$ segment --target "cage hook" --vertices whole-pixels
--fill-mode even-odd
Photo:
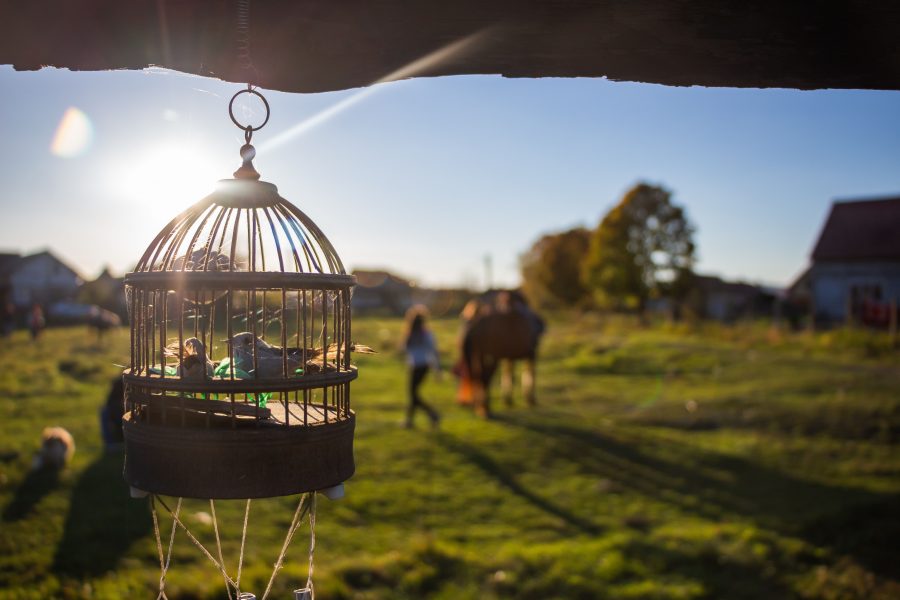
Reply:
[[[267,124],[270,116],[270,107],[265,97],[249,83],[247,88],[239,91],[234,95],[229,103],[229,115],[234,124],[239,128],[245,131],[245,136],[261,129]],[[234,113],[233,106],[236,99],[243,94],[248,94],[256,96],[262,101],[265,108],[265,117],[261,124],[255,127],[249,124],[245,125],[239,122]]]
[[[248,83],[247,88],[239,91],[232,98],[229,104],[229,114],[231,119],[235,125],[244,131],[245,144],[240,148],[240,155],[243,162],[240,168],[234,172],[235,179],[245,179],[258,180],[261,176],[256,170],[252,162],[256,154],[255,148],[250,143],[254,132],[257,131],[266,125],[270,116],[270,107],[265,97],[250,84]],[[236,99],[243,94],[247,94],[254,95],[261,99],[265,108],[265,117],[261,124],[257,126],[249,124],[241,124],[234,114],[233,106]]]

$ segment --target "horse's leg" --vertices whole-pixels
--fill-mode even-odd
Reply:
[[[474,412],[477,416],[486,417],[486,412],[485,404],[486,400],[485,371],[486,367],[483,356],[476,354],[471,358],[470,364],[471,405]]]
[[[511,359],[502,360],[501,373],[501,385],[502,395],[505,402],[506,406],[511,408],[513,404],[513,396],[514,364]]]
[[[476,415],[487,419],[490,415],[489,407],[488,388],[483,379],[480,378],[473,382],[473,409]]]
[[[533,407],[536,405],[535,384],[535,374],[536,360],[533,358],[527,360],[522,373],[522,382],[523,390],[529,406]]]
[[[482,364],[481,374],[479,380],[481,384],[480,397],[480,401],[478,407],[477,414],[484,418],[491,418],[490,399],[490,393],[491,381],[496,370],[497,365],[494,358],[488,357]]]

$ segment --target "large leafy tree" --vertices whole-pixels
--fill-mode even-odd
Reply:
[[[649,299],[665,297],[678,301],[687,293],[694,261],[693,229],[681,207],[672,204],[670,190],[640,182],[627,192],[619,204],[610,210],[593,233],[582,270],[583,283],[593,292],[595,300],[602,306],[612,308],[628,308],[643,311]]]
[[[576,306],[584,303],[590,295],[581,278],[582,263],[587,252],[592,233],[581,227],[564,232],[544,235],[521,258],[523,289],[531,301],[544,306]]]

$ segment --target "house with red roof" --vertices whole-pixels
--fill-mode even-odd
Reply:
[[[789,296],[806,304],[817,322],[839,322],[851,317],[856,321],[876,325],[887,325],[891,303],[900,300],[900,197],[840,201],[834,202],[811,255],[811,266],[789,287]]]

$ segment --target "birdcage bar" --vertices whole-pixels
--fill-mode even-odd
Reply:
[[[216,236],[224,218],[226,225],[226,229],[223,229],[223,235],[220,239],[217,247],[221,247],[224,240],[224,233],[227,228],[227,223],[230,218],[232,210],[230,207],[223,210],[217,211],[216,217],[206,242],[206,251],[203,258],[203,272],[208,270],[210,256]]]
[[[135,342],[136,338],[135,333],[135,328],[139,326],[138,319],[131,318],[129,323],[130,337],[130,359],[132,367],[136,364],[136,350],[137,350]],[[126,302],[129,314],[132,315],[137,315],[135,301],[136,295],[130,290],[126,295]]]
[[[279,290],[283,288],[297,290],[320,291],[326,290],[335,291],[352,287],[355,283],[355,277],[346,274],[257,272],[206,272],[202,271],[190,272],[190,277],[186,277],[186,273],[179,271],[151,271],[131,273],[126,276],[128,285],[139,286],[150,290],[157,289],[193,291],[222,292],[233,286],[236,290],[258,289]]]
[[[147,356],[152,363],[156,355],[155,344],[155,337],[153,336],[154,320],[154,305],[152,299],[151,292],[147,291],[144,295],[145,305],[145,310],[147,315],[148,327],[145,334],[147,338]],[[149,303],[148,300],[148,296],[150,296]]]
[[[356,378],[357,374],[355,367],[351,367],[349,371],[335,371],[327,373],[316,373],[304,376],[300,375],[286,380],[281,378],[263,379],[237,379],[233,381],[226,378],[207,381],[186,381],[177,377],[170,377],[162,381],[158,376],[148,377],[130,373],[130,369],[126,370],[124,377],[127,382],[141,385],[157,391],[170,391],[176,393],[200,393],[205,392],[227,394],[251,394],[269,392],[273,393],[300,390],[314,390],[346,383]]]
[[[195,414],[201,415],[205,418],[211,415],[223,415],[229,417],[233,414],[228,402],[213,401],[187,396],[173,396],[155,393],[150,390],[143,389],[138,386],[132,386],[132,400],[146,409],[142,412],[135,413],[135,418],[153,424],[157,419],[164,424],[169,424],[168,415],[172,410],[164,411],[163,408],[176,409],[180,410],[184,407],[188,408]],[[258,407],[255,404],[237,403],[234,414],[244,417],[254,417],[258,408],[260,412],[265,418],[269,418],[272,413],[271,409]],[[248,426],[257,426],[256,419],[247,419],[240,422]],[[268,425],[278,428],[282,427],[280,423],[273,422]],[[280,405],[277,401],[274,405]]]
[[[188,225],[190,221],[185,223],[181,223],[177,229],[173,232],[174,236],[174,243],[169,246],[163,257],[163,266],[169,266],[175,260],[178,249],[183,239],[187,234],[190,229]],[[214,206],[211,204],[204,207],[202,211],[198,211],[200,215],[208,213],[210,211],[215,210]],[[190,255],[185,253],[185,263]]]
[[[327,292],[323,292],[321,304],[322,312],[322,333],[323,347],[325,350],[322,354],[322,370],[324,373],[327,369],[327,348],[328,330],[328,303]]]
[[[271,216],[269,213],[268,208],[262,208],[263,212],[269,224],[272,234],[272,238],[275,243],[279,264],[279,269],[282,273],[285,271],[284,260],[282,253],[280,240]]]
[[[147,298],[149,292],[142,290],[143,309],[141,313],[145,315],[145,325],[143,333],[146,341],[145,344],[145,353],[144,358],[148,361],[146,375],[149,376],[149,365],[152,364],[153,358],[153,354],[151,354],[151,338],[150,329],[152,328],[153,322],[150,313],[151,306],[148,305]]]
[[[205,225],[209,218],[215,213],[220,213],[223,211],[217,211],[215,206],[210,206],[204,213],[199,225],[194,231],[187,249],[184,255],[184,259],[185,263],[191,260],[197,240]],[[188,233],[189,228],[184,228],[182,236],[183,237]],[[184,264],[184,268],[188,268],[188,264]],[[173,247],[172,252],[175,252],[175,247]],[[191,270],[194,270],[194,266],[191,266]]]
[[[281,229],[284,233],[285,240],[291,240],[291,234],[285,221],[282,217],[281,213],[277,208],[273,208],[272,211],[275,215],[275,219],[281,227]],[[294,257],[294,267],[299,271],[303,271],[303,264],[297,251],[297,247],[293,244],[288,244]],[[306,270],[310,270],[308,266]],[[304,255],[305,253],[305,247],[304,249]]]
[[[159,324],[158,330],[159,336],[159,342],[160,354],[162,357],[163,351],[167,343],[166,338],[166,308],[167,304],[166,297],[166,292],[158,290],[154,292],[154,297],[155,312],[158,318],[154,320],[154,325]],[[165,369],[161,369],[161,378],[165,378]]]
[[[247,304],[248,308],[247,313],[247,319],[250,331],[254,339],[258,338],[256,326],[256,295],[249,290],[247,292]],[[252,356],[251,361],[253,368],[254,376],[258,375],[258,354],[256,344],[253,343],[251,353]]]
[[[236,267],[237,248],[238,236],[240,229],[241,209],[234,209],[236,213],[232,234],[231,245],[229,256],[230,264],[229,269],[233,271]]]

